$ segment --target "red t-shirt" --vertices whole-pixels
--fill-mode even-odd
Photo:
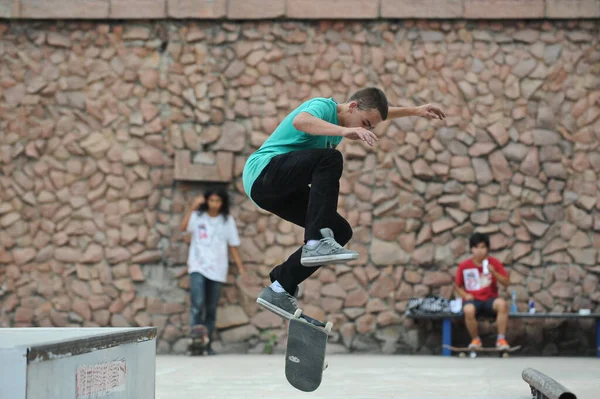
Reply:
[[[458,287],[462,288],[468,293],[473,295],[474,299],[484,301],[498,297],[498,284],[496,279],[492,273],[485,275],[483,273],[483,267],[475,264],[471,258],[460,263],[456,275],[455,282]],[[508,277],[507,273],[500,261],[488,255],[488,262],[495,268],[496,272],[504,276]]]

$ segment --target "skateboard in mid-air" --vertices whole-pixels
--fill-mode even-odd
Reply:
[[[321,385],[323,372],[328,366],[325,360],[326,350],[326,346],[328,339],[328,335],[334,324],[330,322],[324,323],[302,313],[302,309],[297,309],[294,315],[289,321],[285,366],[285,374],[288,381],[291,385],[300,390],[306,392],[311,392],[317,389]]]
[[[478,348],[460,347],[456,347],[448,345],[443,345],[443,347],[452,351],[453,352],[458,352],[460,357],[466,357],[468,353],[471,358],[475,358],[477,356],[477,352],[497,352],[501,357],[508,358],[510,353],[519,350],[521,347],[521,345],[507,348],[483,347]]]
[[[190,355],[193,356],[203,355],[205,350],[209,344],[210,340],[207,327],[201,324],[191,326],[189,338],[189,343],[188,350]]]

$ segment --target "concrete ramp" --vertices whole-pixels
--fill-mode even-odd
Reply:
[[[106,396],[116,399],[154,398],[155,382],[156,327],[142,328],[0,328],[0,399],[43,399],[50,398],[73,399],[85,399]]]

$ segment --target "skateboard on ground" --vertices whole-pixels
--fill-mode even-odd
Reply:
[[[334,325],[331,322],[323,323],[302,313],[302,309],[297,309],[293,317],[289,321],[285,366],[285,374],[288,381],[291,385],[300,390],[306,392],[311,392],[317,389],[321,384],[323,372],[328,366],[325,360],[326,348],[329,333]]]
[[[459,352],[459,357],[466,357],[468,352],[471,358],[475,358],[477,356],[477,352],[498,352],[500,357],[508,358],[510,353],[519,350],[522,346],[516,346],[505,349],[500,349],[493,347],[470,348],[468,347],[456,347],[448,345],[443,345],[443,347],[452,351],[453,352]]]
[[[188,348],[189,354],[192,356],[203,355],[205,350],[207,346],[210,341],[208,330],[205,325],[198,324],[191,327],[189,338],[190,340]]]

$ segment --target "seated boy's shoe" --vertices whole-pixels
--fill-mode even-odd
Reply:
[[[335,241],[332,230],[328,228],[324,228],[320,230],[323,237],[316,245],[312,246],[304,245],[302,249],[301,260],[301,265],[310,267],[313,266],[318,266],[329,263],[344,263],[353,260],[358,259],[359,253],[355,251],[344,249],[340,244]]]
[[[296,298],[285,291],[280,293],[274,291],[269,287],[265,287],[257,299],[256,302],[272,312],[286,319],[291,319],[298,308]]]
[[[482,343],[480,339],[478,338],[472,340],[468,347],[471,349],[478,349],[482,347]]]
[[[501,350],[510,349],[510,346],[506,339],[501,338],[496,340],[496,348]]]

